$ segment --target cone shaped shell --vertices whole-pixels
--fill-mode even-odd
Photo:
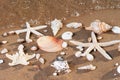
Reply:
[[[86,27],[85,29],[87,30],[91,30],[98,34],[100,34],[109,30],[113,27],[109,25],[104,22],[102,22],[98,20],[95,21],[90,24],[90,27]]]
[[[37,41],[37,43],[40,49],[47,52],[56,52],[62,50],[64,48],[62,46],[63,40],[55,38],[56,37],[48,36],[42,36],[44,37],[40,37]]]

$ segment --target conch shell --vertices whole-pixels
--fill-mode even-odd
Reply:
[[[96,33],[99,34],[100,34],[109,30],[113,27],[109,25],[104,22],[99,21],[101,20],[96,20],[90,24],[90,27],[86,27],[85,29],[87,30],[91,30]]]
[[[63,49],[62,44],[63,44],[63,40],[55,38],[56,37],[48,36],[44,36],[40,37],[37,41],[37,43],[40,49],[47,52],[55,52],[59,51]]]

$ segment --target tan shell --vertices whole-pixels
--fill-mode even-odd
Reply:
[[[44,37],[40,37],[37,41],[37,43],[40,49],[47,52],[56,52],[62,50],[64,48],[62,46],[63,40],[55,38],[56,37],[48,36],[42,36]]]
[[[96,20],[90,24],[90,27],[86,27],[85,29],[87,30],[91,30],[96,33],[99,34],[103,33],[104,32],[108,31],[113,27],[109,25],[104,22],[101,22],[100,20]]]

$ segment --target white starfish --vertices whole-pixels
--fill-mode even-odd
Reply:
[[[14,32],[17,34],[24,33],[22,32],[27,32],[26,35],[26,42],[28,42],[28,43],[33,41],[30,39],[30,33],[31,33],[35,34],[39,36],[43,36],[43,34],[42,34],[35,30],[37,30],[42,29],[48,27],[46,25],[40,26],[35,27],[31,28],[29,23],[27,21],[26,24],[27,29],[17,30]]]
[[[91,32],[91,34],[92,42],[90,43],[84,43],[72,40],[70,42],[76,45],[79,45],[84,47],[88,47],[84,53],[82,54],[86,55],[91,53],[90,52],[94,49],[98,50],[106,59],[111,60],[113,59],[106,53],[106,51],[102,48],[101,47],[109,46],[117,43],[120,43],[120,40],[115,40],[107,42],[102,42],[98,43],[94,32]]]
[[[24,53],[23,48],[25,47],[23,45],[19,45],[18,49],[19,51],[15,53],[17,54],[9,55],[11,54],[6,54],[6,58],[7,57],[13,61],[7,65],[12,66],[14,66],[20,64],[24,65],[28,65],[30,63],[26,61],[29,61],[27,60],[34,58],[35,56],[35,54],[29,55]]]

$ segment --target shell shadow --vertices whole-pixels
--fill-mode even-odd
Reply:
[[[102,80],[116,80],[115,78],[119,78],[120,76],[120,74],[117,74],[116,73],[118,72],[114,69],[104,75],[101,79]],[[116,74],[117,75],[113,75],[115,74]],[[117,79],[118,80],[120,79]]]

